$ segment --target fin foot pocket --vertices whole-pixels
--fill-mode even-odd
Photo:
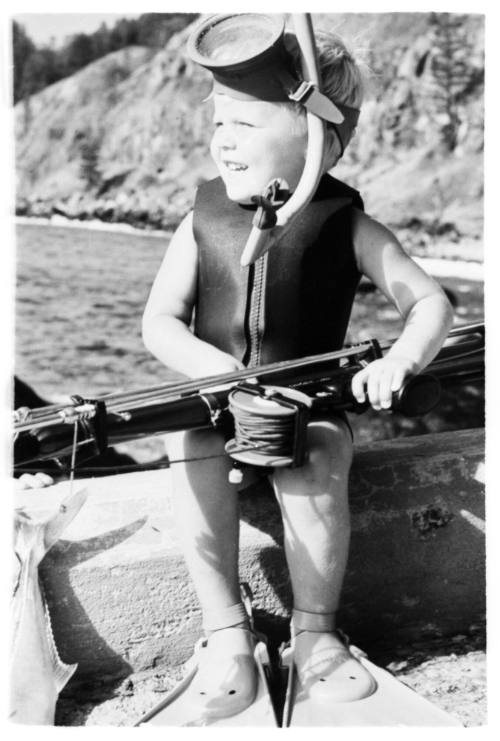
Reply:
[[[297,675],[303,691],[316,700],[329,703],[344,702],[352,702],[366,698],[373,694],[377,688],[377,683],[370,673],[353,655],[337,636],[332,633],[316,633],[305,631],[295,636],[294,656]]]
[[[219,718],[230,717],[241,712],[252,704],[256,696],[258,675],[254,655],[255,638],[249,630],[238,628],[230,628],[213,633],[198,653],[198,670],[188,691],[190,705],[201,711],[206,718]]]

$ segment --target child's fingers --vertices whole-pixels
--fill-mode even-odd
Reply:
[[[41,482],[42,486],[49,486],[53,484],[54,484],[54,482],[53,478],[49,475],[43,472],[38,472],[37,471],[36,476],[39,480]]]
[[[368,374],[367,392],[370,403],[374,409],[380,409],[380,392],[379,388],[381,379],[380,374],[375,367],[369,375]]]
[[[21,475],[17,481],[17,487],[20,489],[36,489],[51,485],[54,483],[53,478],[43,472],[38,472],[35,474],[26,473]]]
[[[387,409],[391,408],[392,404],[392,393],[393,374],[391,370],[389,370],[381,374],[379,384],[379,402],[382,409]]]
[[[351,384],[352,393],[359,403],[363,403],[368,398],[370,403],[374,409],[378,410],[391,408],[393,393],[400,389],[407,374],[407,369],[399,364],[382,360],[378,360],[370,364],[365,368],[358,372],[353,378]]]
[[[392,375],[392,369],[381,364],[374,367],[368,378],[368,394],[369,400],[373,408],[377,410],[390,408],[392,401],[391,383]]]
[[[33,474],[26,473],[21,475],[17,481],[18,488],[23,489],[27,489],[40,488],[44,485],[37,479],[37,477]]]
[[[391,391],[394,393],[400,390],[401,386],[402,386],[405,379],[405,375],[406,375],[404,370],[400,368],[396,368],[393,374],[391,386]]]
[[[352,393],[355,398],[359,403],[363,403],[366,399],[365,392],[365,382],[367,375],[366,369],[363,369],[354,375],[351,382],[351,389]]]

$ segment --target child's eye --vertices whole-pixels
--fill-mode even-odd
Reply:
[[[245,121],[235,121],[230,124],[230,125],[238,127],[254,128],[254,125],[252,123]],[[220,128],[225,125],[223,122],[219,121],[214,121],[213,124],[214,129],[216,129]]]

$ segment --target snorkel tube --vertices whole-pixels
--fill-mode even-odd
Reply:
[[[275,228],[267,229],[255,224],[253,226],[241,256],[240,262],[243,267],[253,263],[266,252],[280,235],[284,227],[290,224],[301,211],[308,205],[316,190],[321,177],[326,143],[326,126],[324,120],[306,108],[308,136],[305,164],[299,183],[289,200],[276,212],[277,221]],[[301,52],[301,65],[303,77],[321,91],[321,83],[311,16],[307,13],[297,13],[292,15],[294,29]]]

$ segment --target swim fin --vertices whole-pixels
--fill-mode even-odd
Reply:
[[[353,646],[349,646],[349,651],[370,673],[378,685],[373,694],[362,699],[348,702],[336,702],[326,701],[314,696],[302,686],[295,669],[292,644],[282,651],[282,665],[287,671],[287,687],[283,720],[283,727],[294,726],[300,727],[351,726],[462,726],[460,722],[401,682],[387,671],[375,665],[367,659],[363,652]]]
[[[251,629],[255,637],[254,657],[257,669],[257,691],[253,703],[237,714],[221,717],[218,711],[215,715],[207,702],[206,706],[191,689],[198,669],[198,665],[203,659],[202,652],[206,650],[207,640],[202,638],[196,645],[194,653],[185,665],[186,673],[183,679],[164,699],[137,722],[136,726],[146,724],[184,727],[195,726],[213,726],[217,727],[228,726],[257,726],[278,727],[269,687],[271,671],[265,636],[254,631],[249,589],[247,585],[242,585],[243,602],[248,612]]]

